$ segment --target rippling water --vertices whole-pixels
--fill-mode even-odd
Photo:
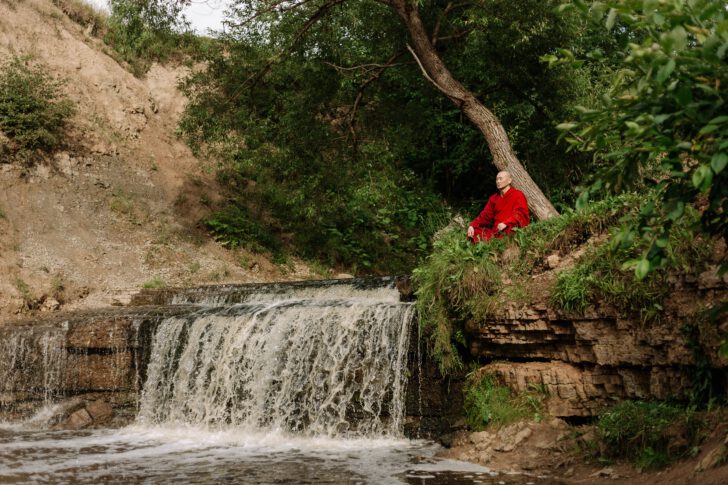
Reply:
[[[257,484],[395,484],[538,483],[532,479],[520,476],[499,475],[482,466],[450,460],[441,460],[434,457],[439,447],[433,442],[389,439],[363,439],[299,438],[281,433],[253,433],[240,430],[209,431],[190,427],[149,427],[133,426],[118,430],[68,431],[29,431],[7,426],[0,428],[0,483],[27,483],[31,482],[89,484],[108,483],[224,483]]]

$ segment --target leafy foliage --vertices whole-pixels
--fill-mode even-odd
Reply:
[[[50,151],[60,144],[66,121],[75,111],[74,105],[64,97],[62,90],[64,83],[49,76],[46,66],[32,63],[28,58],[14,57],[3,62],[0,71],[0,134],[8,139],[5,143],[0,136],[0,150],[5,150],[14,155],[35,150]]]
[[[627,315],[638,314],[644,320],[658,318],[662,313],[664,302],[670,292],[669,275],[677,271],[681,273],[697,275],[704,270],[711,253],[712,244],[696,242],[690,229],[700,217],[696,210],[688,207],[676,226],[669,235],[669,244],[662,267],[643,278],[636,278],[624,262],[638,258],[648,243],[643,239],[630,238],[628,246],[622,236],[623,228],[633,226],[642,213],[635,211],[621,219],[621,226],[612,228],[609,243],[590,248],[574,267],[560,273],[551,295],[552,303],[565,310],[581,312],[589,305],[604,304],[611,305]],[[655,195],[643,197],[643,209],[653,203]]]
[[[599,190],[618,191],[640,187],[655,187],[661,202],[646,205],[637,219],[617,236],[626,246],[632,246],[632,239],[643,238],[642,253],[628,263],[639,279],[668,263],[671,241],[670,233],[678,227],[688,206],[692,204],[700,208],[702,216],[693,229],[725,237],[728,227],[728,186],[725,168],[728,163],[728,113],[725,100],[725,87],[728,83],[728,14],[723,3],[709,0],[659,2],[655,0],[614,0],[588,3],[578,0],[565,5],[619,33],[619,64],[612,77],[609,90],[595,106],[583,106],[576,120],[561,124],[565,139],[574,148],[593,153],[599,169],[596,181],[581,197],[582,202]],[[559,61],[555,55],[544,58],[555,64],[571,63],[574,57],[564,50],[565,56]],[[605,58],[603,51],[595,50],[588,56],[598,62]]]
[[[214,238],[223,245],[230,248],[243,247],[258,252],[266,248],[276,252],[280,252],[281,246],[280,242],[256,220],[252,218],[246,208],[235,205],[228,205],[223,209],[212,214],[205,220],[205,224],[212,233]]]
[[[500,384],[493,375],[483,375],[468,384],[465,392],[464,408],[470,427],[475,430],[481,430],[488,426],[500,426],[507,425],[522,419],[531,418],[537,421],[541,420],[542,402],[546,394],[543,390],[535,388],[526,392],[515,394],[507,387]]]
[[[128,63],[135,75],[140,75],[147,71],[153,60],[164,60],[174,53],[178,53],[187,48],[193,47],[200,48],[201,42],[189,31],[189,23],[182,14],[182,10],[192,2],[188,0],[109,0],[111,13],[107,22],[107,28],[104,38],[105,42],[112,46],[122,59]]]
[[[678,457],[687,451],[687,447],[677,448],[670,446],[670,437],[679,438],[685,444],[694,443],[697,439],[699,423],[693,410],[662,402],[623,401],[600,414],[597,427],[599,436],[606,446],[606,455],[612,457],[632,457],[640,468],[647,469],[661,468],[669,464],[670,460]]]

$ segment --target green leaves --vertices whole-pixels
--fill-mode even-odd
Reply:
[[[706,165],[701,165],[693,172],[692,179],[692,183],[694,187],[702,192],[707,191],[712,183],[713,177],[713,173],[710,167]]]
[[[676,66],[676,63],[674,59],[670,58],[668,61],[659,68],[655,77],[655,81],[659,84],[663,84],[674,70]]]
[[[711,160],[711,168],[715,174],[720,174],[728,163],[728,155],[724,152],[719,152],[714,154]]]
[[[14,57],[0,65],[0,130],[9,140],[9,150],[13,155],[24,150],[43,150],[50,151],[60,144],[66,121],[75,111],[75,106],[62,93],[63,82],[54,80],[48,72],[48,66],[33,63],[29,58]],[[5,148],[0,138],[0,149]]]
[[[639,279],[662,267],[672,249],[668,235],[690,205],[708,198],[708,204],[699,223],[690,226],[690,230],[711,234],[725,234],[728,230],[728,184],[728,111],[723,87],[728,85],[728,66],[719,54],[722,45],[728,41],[725,37],[728,15],[725,9],[716,7],[717,2],[697,0],[689,3],[648,0],[643,2],[610,0],[599,3],[596,10],[584,15],[593,20],[607,12],[606,28],[613,28],[616,14],[626,38],[618,58],[609,92],[592,110],[579,112],[577,119],[558,125],[563,132],[562,138],[574,148],[594,154],[595,160],[605,161],[594,179],[609,191],[655,188],[660,199],[654,210],[643,212],[630,231],[651,242],[640,258],[630,258],[625,267],[633,269]]]

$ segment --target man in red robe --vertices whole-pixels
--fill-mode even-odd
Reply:
[[[522,192],[512,187],[512,178],[509,172],[503,170],[496,175],[496,186],[499,191],[490,197],[485,207],[478,217],[472,221],[467,230],[467,235],[473,243],[490,239],[494,237],[500,238],[505,234],[511,234],[514,227],[526,227],[529,223],[529,212],[526,198]]]

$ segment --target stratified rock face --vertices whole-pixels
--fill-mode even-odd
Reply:
[[[698,317],[700,311],[728,296],[725,285],[720,279],[703,277],[697,284],[681,284],[672,295],[663,313],[656,322],[643,322],[637,314],[632,318],[621,317],[612,307],[590,308],[583,314],[571,314],[555,311],[544,304],[517,308],[506,308],[499,318],[482,322],[468,322],[466,329],[470,336],[472,355],[482,360],[498,361],[485,366],[481,371],[493,374],[515,391],[532,390],[535,385],[548,391],[546,403],[549,412],[557,416],[592,416],[615,398],[638,399],[663,399],[683,397],[694,383],[697,369],[696,352],[707,359],[707,365],[725,378],[728,362],[717,353],[721,332],[728,330],[728,322],[701,323]],[[685,326],[700,325],[700,341],[689,345],[685,336]]]
[[[14,419],[27,418],[42,406],[52,404],[63,398],[76,397],[82,401],[110,400],[116,408],[128,408],[126,414],[134,412],[147,348],[144,337],[162,318],[185,310],[178,308],[107,310],[95,312],[83,312],[36,321],[26,321],[0,327],[0,419]],[[77,412],[66,427],[75,428],[106,422],[114,413],[100,403]]]

